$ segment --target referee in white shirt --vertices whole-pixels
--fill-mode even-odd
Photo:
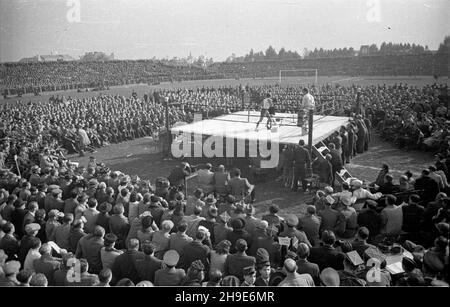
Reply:
[[[314,98],[309,92],[308,88],[303,88],[302,93],[303,93],[302,104],[302,109],[306,112],[304,113],[310,114],[310,111],[314,112],[315,108],[315,102]]]

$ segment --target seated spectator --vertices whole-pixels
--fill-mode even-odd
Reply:
[[[208,195],[210,193],[214,191],[214,172],[212,172],[212,165],[209,163],[207,163],[205,169],[201,169],[197,171],[198,177],[198,184],[199,188],[203,190],[204,193]]]
[[[336,238],[333,232],[325,230],[322,234],[321,240],[322,238],[323,245],[318,247],[312,247],[310,250],[310,254],[309,261],[318,265],[320,270],[322,270],[327,267],[331,267],[337,270],[343,270],[343,263],[345,255],[334,248]]]
[[[393,237],[398,236],[401,232],[403,221],[403,215],[402,206],[396,206],[396,197],[390,194],[387,194],[385,199],[385,203],[386,207],[381,211],[382,225],[381,233],[389,237]]]

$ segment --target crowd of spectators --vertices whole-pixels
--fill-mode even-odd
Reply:
[[[185,66],[181,67],[163,64],[157,61],[147,60],[129,61],[86,62],[75,61],[69,62],[29,63],[6,63],[0,65],[0,80],[1,92],[10,95],[50,91],[81,89],[130,84],[167,82],[174,81],[219,78],[221,77],[210,73],[201,68],[193,66]]]
[[[271,205],[268,213],[257,219],[253,205],[255,187],[235,169],[228,172],[222,165],[215,170],[210,164],[198,172],[198,190],[186,199],[182,191],[183,179],[191,173],[186,163],[177,167],[165,178],[159,178],[154,184],[119,172],[111,172],[107,166],[91,159],[86,168],[66,159],[61,147],[70,153],[126,140],[152,134],[165,124],[164,106],[154,97],[168,97],[170,122],[192,121],[192,113],[202,111],[212,116],[246,107],[254,108],[258,102],[242,106],[241,88],[203,88],[195,90],[161,90],[144,98],[101,95],[92,98],[58,99],[40,103],[8,103],[1,106],[2,140],[0,186],[0,285],[101,286],[115,285],[196,286],[240,285],[245,286],[403,286],[448,285],[449,184],[448,117],[448,89],[429,86],[418,88],[402,84],[393,86],[346,87],[329,85],[312,89],[311,93],[323,95],[323,103],[339,99],[330,113],[356,115],[349,125],[326,141],[330,151],[325,161],[311,166],[326,185],[299,214],[281,217],[277,205]],[[368,150],[372,128],[378,127],[384,137],[408,146],[407,125],[415,125],[423,135],[421,144],[439,150],[436,162],[417,177],[408,171],[395,182],[386,164],[374,182],[366,184],[356,178],[342,185],[342,191],[334,191],[335,175],[353,156]],[[258,94],[271,92],[279,111],[296,112],[298,87],[263,86],[245,88],[250,92]],[[283,164],[288,170],[294,168],[294,179],[304,179],[304,171],[311,162],[302,146],[294,146],[294,164]],[[438,148],[428,145],[425,131],[438,138]],[[380,275],[369,264],[378,261]]]
[[[273,59],[242,62],[231,62],[215,63],[206,68],[202,68],[195,66],[177,66],[164,64],[158,61],[149,60],[127,61],[85,62],[19,63],[6,63],[0,65],[0,91],[6,96],[28,93],[38,93],[44,91],[50,91],[98,88],[120,85],[144,83],[148,84],[170,81],[209,79],[277,77],[280,70],[311,69],[318,69],[321,75],[325,76],[344,75],[408,75],[432,75],[443,76],[448,75],[448,53],[429,53],[390,55],[389,52],[382,52],[374,56],[317,58],[313,57],[302,59],[289,56],[284,60]]]
[[[1,170],[0,211],[0,286],[9,286],[431,286],[448,286],[448,265],[449,207],[448,186],[444,189],[437,183],[447,179],[448,171],[438,172],[431,167],[418,176],[402,176],[399,184],[394,184],[388,166],[384,166],[373,184],[366,186],[361,180],[353,179],[338,192],[329,185],[317,192],[311,204],[303,206],[299,214],[280,215],[280,208],[273,203],[260,218],[256,217],[254,206],[239,195],[250,194],[253,187],[235,168],[229,172],[221,165],[216,169],[209,165],[197,171],[199,187],[186,199],[182,191],[183,179],[193,170],[184,162],[173,170],[167,178],[158,178],[154,185],[137,177],[111,171],[104,165],[91,160],[86,168],[53,158],[55,164],[50,174],[41,173],[39,166],[33,166],[30,176],[20,177],[6,170]],[[408,194],[398,194],[406,186]]]

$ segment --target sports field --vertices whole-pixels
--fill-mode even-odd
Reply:
[[[152,92],[156,89],[165,89],[209,87],[230,86],[246,85],[255,86],[279,84],[281,86],[304,85],[310,85],[314,84],[314,77],[283,77],[280,84],[279,78],[274,76],[270,78],[262,78],[252,79],[253,78],[231,79],[200,80],[176,82],[164,82],[158,85],[136,84],[111,87],[109,90],[84,92],[79,93],[74,90],[68,91],[46,92],[41,94],[41,96],[35,96],[32,94],[26,94],[21,98],[13,96],[5,100],[2,95],[0,102],[9,101],[46,101],[53,95],[77,98],[96,96],[102,94],[130,96],[134,90],[141,98],[146,93]],[[435,79],[431,76],[360,76],[356,77],[344,76],[334,76],[330,77],[324,76],[320,76],[319,70],[318,85],[326,84],[357,85],[364,86],[382,84],[391,85],[401,83],[406,83],[412,86],[421,86],[434,83],[443,84],[449,84],[449,77],[442,77]]]

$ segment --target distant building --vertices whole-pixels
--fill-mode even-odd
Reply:
[[[114,60],[114,53],[112,53],[109,55],[108,55],[103,52],[86,52],[81,58],[80,56],[80,61],[110,61]]]
[[[27,58],[23,58],[18,62],[23,63],[28,63],[47,62],[68,61],[75,61],[75,60],[72,56],[61,54],[63,55],[54,54],[50,54],[52,55],[37,55],[33,57]]]

